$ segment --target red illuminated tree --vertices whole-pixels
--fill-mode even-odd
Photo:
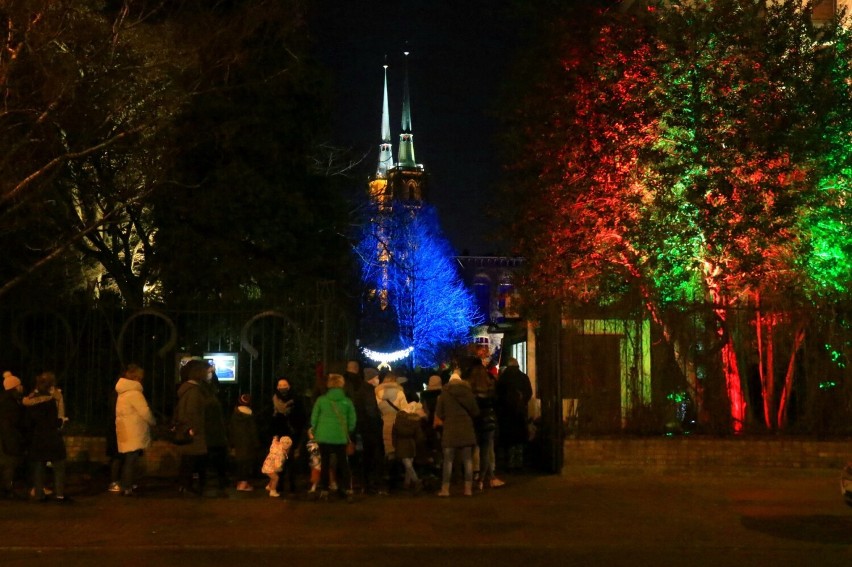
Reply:
[[[634,15],[603,14],[586,44],[559,44],[562,66],[546,77],[520,114],[521,138],[534,148],[520,164],[519,188],[542,196],[540,202],[520,208],[521,253],[530,258],[531,278],[549,284],[533,293],[538,298],[605,301],[623,293],[622,282],[639,291],[647,309],[672,346],[700,403],[703,389],[686,349],[668,329],[665,311],[676,302],[702,300],[714,315],[707,329],[715,341],[734,430],[741,430],[747,415],[740,357],[752,342],[750,337],[735,339],[729,318],[733,308],[754,308],[754,342],[759,360],[764,422],[770,428],[784,425],[797,352],[804,339],[804,320],[796,317],[796,306],[812,300],[814,277],[805,267],[817,241],[812,220],[834,215],[846,203],[824,189],[828,180],[845,192],[848,140],[827,134],[851,132],[848,31],[834,23],[812,26],[809,5],[794,0],[770,4],[721,0],[710,2],[666,2]],[[776,335],[791,332],[787,364],[775,360]],[[775,380],[779,366],[784,380]]]

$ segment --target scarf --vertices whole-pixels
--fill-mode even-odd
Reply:
[[[274,415],[280,414],[286,416],[287,416],[292,412],[294,404],[293,398],[285,400],[280,397],[277,392],[273,395]]]

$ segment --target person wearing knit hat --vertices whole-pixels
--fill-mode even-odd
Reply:
[[[23,387],[19,379],[10,372],[4,372],[3,390],[0,394],[0,499],[14,497],[13,484],[15,473],[22,460],[24,453],[24,409],[21,402],[23,395]]]
[[[414,468],[414,461],[418,456],[418,447],[423,445],[425,438],[422,422],[426,415],[423,411],[420,403],[412,402],[403,406],[396,416],[392,432],[396,458],[402,463],[405,471],[404,486],[406,490],[413,489],[416,494],[422,489],[422,484]]]
[[[255,419],[251,406],[251,394],[244,393],[239,396],[237,405],[232,414],[229,424],[229,433],[228,437],[230,445],[233,451],[237,482],[236,491],[247,492],[254,490],[250,482],[252,475],[252,469],[261,448]]]
[[[364,369],[364,381],[372,385],[373,387],[378,386],[379,382],[379,371],[375,368],[369,367]]]
[[[17,388],[23,386],[19,378],[15,376],[9,371],[5,371],[3,374],[3,382],[4,390],[13,390]]]
[[[427,386],[427,390],[441,390],[443,386],[443,381],[439,375],[433,375],[429,377]]]
[[[456,452],[460,455],[464,470],[464,496],[471,496],[473,481],[472,450],[477,441],[473,420],[479,415],[479,408],[470,385],[461,379],[459,367],[454,367],[448,383],[438,398],[435,413],[436,418],[440,420],[443,427],[441,443],[443,452],[442,483],[438,496],[445,497],[450,496],[450,484]]]
[[[425,460],[433,467],[438,467],[438,470],[431,471],[439,476],[440,472],[439,468],[442,456],[441,439],[441,427],[435,427],[435,412],[438,398],[442,392],[443,388],[443,383],[442,378],[438,375],[432,375],[428,381],[426,389],[419,393],[419,399],[426,414],[425,441],[424,450],[426,451]]]

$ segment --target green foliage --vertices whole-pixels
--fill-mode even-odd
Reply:
[[[605,300],[588,290],[610,289],[602,284],[615,274],[626,279],[657,305],[700,298],[710,287],[736,301],[749,289],[804,298],[814,289],[848,289],[850,272],[844,260],[850,246],[842,238],[847,217],[846,172],[849,168],[850,96],[849,30],[832,22],[815,28],[806,7],[792,0],[772,3],[717,0],[651,3],[652,8],[629,15],[613,12],[589,15],[582,23],[595,31],[576,34],[571,22],[557,20],[545,42],[559,57],[560,66],[546,66],[510,120],[512,147],[517,150],[511,194],[541,197],[517,202],[512,218],[521,254],[530,258],[531,279],[546,284],[533,292],[541,299]]]

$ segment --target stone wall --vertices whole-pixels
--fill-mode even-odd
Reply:
[[[727,470],[732,472],[756,468],[815,468],[840,469],[852,459],[852,439],[836,439],[828,441],[799,438],[738,438],[664,437],[658,438],[571,439],[565,441],[563,472],[567,473],[582,467],[631,468],[652,471],[676,471],[701,473],[705,468],[714,471]]]
[[[106,439],[102,437],[76,436],[65,436],[65,442],[69,462],[74,464],[105,465],[109,462],[109,458],[106,454]],[[148,476],[161,477],[176,476],[180,457],[176,446],[163,441],[154,441],[151,446],[144,453],[142,464]]]

